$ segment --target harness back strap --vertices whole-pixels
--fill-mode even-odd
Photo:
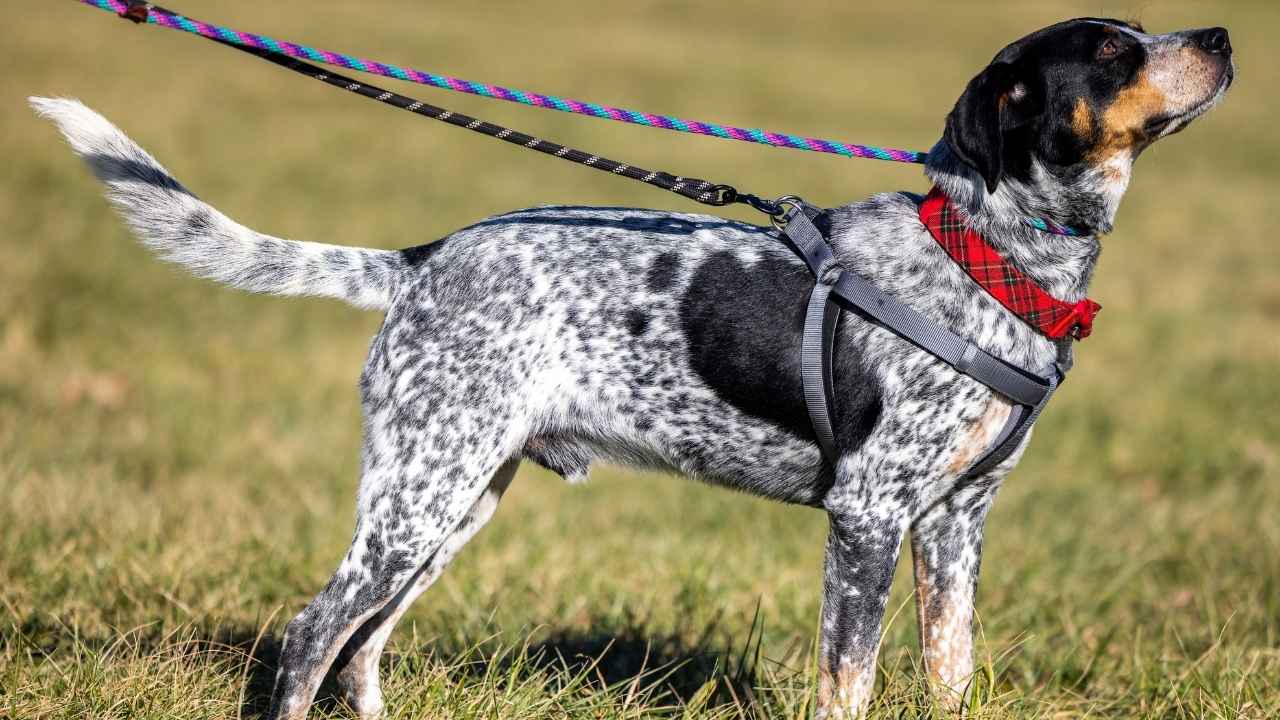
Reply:
[[[843,301],[856,311],[945,362],[959,372],[975,380],[1012,401],[1016,405],[990,449],[969,468],[967,477],[985,474],[1009,457],[1018,448],[1064,376],[1061,362],[1047,379],[1031,373],[988,353],[887,294],[855,272],[838,267],[833,251],[816,224],[823,212],[799,201],[791,202],[782,222],[783,235],[815,274],[816,283],[809,300],[803,334],[801,368],[805,399],[815,435],[827,461],[833,465],[838,458],[830,409],[832,390],[831,360],[839,309],[833,298]]]

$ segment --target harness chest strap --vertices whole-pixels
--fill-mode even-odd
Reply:
[[[1015,403],[1012,413],[989,449],[965,472],[968,478],[984,474],[1004,461],[1017,449],[1065,375],[1069,362],[1065,358],[1054,366],[1050,377],[1041,377],[997,358],[890,296],[853,271],[840,269],[835,263],[834,252],[815,222],[823,214],[818,209],[798,201],[790,203],[782,225],[783,235],[815,274],[816,282],[807,307],[802,346],[801,371],[807,409],[823,455],[833,466],[838,457],[830,408],[832,389],[831,358],[840,308],[833,298],[838,298],[872,320]]]

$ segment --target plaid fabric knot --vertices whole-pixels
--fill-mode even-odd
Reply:
[[[1102,306],[1087,298],[1075,303],[1068,303],[1052,296],[1008,261],[978,233],[969,228],[964,215],[956,209],[939,187],[934,186],[920,207],[920,219],[932,236],[954,261],[980,286],[1004,306],[1042,334],[1054,340],[1070,337],[1082,339],[1091,335],[1094,318]]]
[[[1070,311],[1061,317],[1045,334],[1052,338],[1057,339],[1069,334],[1076,339],[1082,339],[1091,335],[1094,318],[1101,307],[1098,303],[1086,298],[1070,306]]]

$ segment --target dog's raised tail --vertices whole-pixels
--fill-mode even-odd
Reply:
[[[386,309],[406,265],[400,252],[285,240],[265,235],[240,225],[190,193],[151,156],[105,118],[79,102],[71,99],[29,98],[29,102],[38,114],[54,121],[74,149],[108,188],[107,195],[138,237],[163,258],[186,267],[195,274],[251,292],[334,297],[366,309]]]

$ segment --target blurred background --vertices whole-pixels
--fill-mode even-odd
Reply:
[[[10,6],[0,56],[0,464],[0,717],[222,717],[262,710],[284,624],[326,581],[351,538],[360,425],[355,379],[379,317],[331,301],[254,297],[193,279],[151,257],[132,240],[54,130],[25,107],[29,94],[76,96],[117,123],[204,199],[250,227],[285,237],[392,249],[427,242],[492,213],[535,204],[574,203],[700,210],[681,199],[369,103],[187,35],[130,25],[67,0]],[[1092,294],[1106,310],[995,508],[989,527],[979,602],[982,717],[1273,717],[1280,713],[1280,264],[1271,209],[1280,166],[1276,105],[1280,11],[1274,2],[711,3],[247,2],[180,1],[174,10],[247,30],[465,78],[659,113],[863,143],[928,150],[962,87],[1003,45],[1044,25],[1081,14],[1140,19],[1153,32],[1224,24],[1237,51],[1238,81],[1221,108],[1145,154],[1102,257]],[[675,478],[597,467],[583,488],[526,465],[495,518],[400,625],[384,667],[389,705],[404,716],[509,717],[803,717],[808,694],[826,518]],[[399,92],[627,162],[833,206],[888,189],[927,190],[920,168],[744,145],[541,111],[387,81]],[[900,569],[887,621],[877,714],[926,716],[907,573]],[[318,715],[346,716],[326,689]]]

